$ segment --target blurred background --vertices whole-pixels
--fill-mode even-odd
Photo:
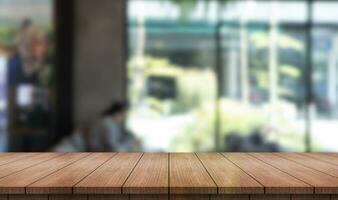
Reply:
[[[338,151],[338,45],[338,1],[328,0],[102,0],[98,1],[86,0],[61,1],[53,0],[0,0],[0,151],[171,151],[175,152],[190,151]]]

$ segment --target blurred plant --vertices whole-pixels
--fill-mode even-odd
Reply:
[[[221,144],[224,149],[225,135],[234,134],[243,136],[247,136],[257,130],[264,135],[264,138],[271,141],[277,141],[280,146],[287,146],[289,150],[300,151],[304,151],[303,140],[303,132],[293,124],[292,120],[280,114],[275,122],[270,121],[268,111],[262,107],[258,107],[246,104],[240,101],[224,98],[221,99],[221,116],[220,120],[221,128]],[[211,101],[203,106],[195,109],[192,113],[194,117],[194,121],[187,125],[183,131],[176,135],[176,136],[172,142],[172,148],[182,152],[198,150],[207,151],[212,151],[211,147],[213,147],[214,141],[213,135],[215,122],[214,106]],[[284,102],[282,102],[273,109],[279,109],[278,113],[283,113],[283,109],[288,105]]]
[[[157,58],[146,55],[142,55],[142,65],[137,65],[137,58],[132,58],[128,64],[130,77],[129,95],[131,100],[136,96],[141,96],[142,105],[146,104],[150,111],[148,114],[153,117],[165,117],[166,114],[171,116],[183,114],[187,115],[193,120],[175,133],[175,138],[172,142],[172,149],[179,151],[210,150],[214,146],[215,118],[216,79],[211,67],[206,70],[201,70],[193,66],[179,66],[170,62],[170,57],[166,58]],[[281,99],[273,108],[267,108],[263,112],[265,100],[261,99],[261,105],[251,105],[243,103],[235,99],[228,99],[224,97],[221,101],[220,120],[222,141],[229,133],[234,133],[242,135],[250,134],[255,130],[259,130],[265,133],[273,133],[268,135],[280,143],[292,148],[292,150],[302,150],[303,145],[302,141],[303,131],[298,129],[290,120],[289,116],[283,116],[285,107],[293,107],[297,94],[296,87],[297,81],[301,79],[301,67],[296,61],[286,61],[282,59],[276,71],[281,80],[287,83],[278,82],[278,93]],[[269,94],[269,73],[267,69],[269,64],[267,56],[270,45],[269,31],[250,31],[249,43],[250,67],[250,78],[252,90],[258,91],[261,93]],[[175,79],[177,83],[177,97],[178,98],[164,101],[147,95],[146,89],[146,78],[153,75],[162,76],[169,76]],[[304,47],[302,41],[285,33],[280,33],[277,46],[282,51],[287,50],[297,57],[303,53]],[[177,4],[181,12],[181,20],[187,20],[195,9],[198,2],[206,2],[203,4],[207,9],[209,0],[169,0]],[[134,87],[135,82],[134,77],[143,77],[142,86]],[[139,116],[141,106],[136,106],[131,110],[134,114]],[[220,6],[226,5],[233,0],[218,0]],[[271,120],[271,110],[276,111],[278,116]],[[171,112],[167,113],[168,102],[170,100]],[[295,111],[295,108],[290,108],[291,112]],[[286,55],[288,59],[291,55]]]
[[[215,131],[215,95],[216,87],[215,78],[212,70],[206,70],[188,69],[170,63],[167,59],[163,59],[150,57],[144,57],[143,71],[145,77],[156,75],[161,76],[170,76],[176,79],[178,87],[178,94],[176,99],[168,100],[164,101],[147,95],[146,92],[142,102],[148,106],[146,116],[151,117],[162,117],[168,114],[170,116],[181,114],[186,114],[190,116],[192,120],[188,123],[176,134],[172,144],[172,149],[179,151],[208,150],[213,147],[214,141],[213,135]],[[259,130],[270,129],[267,133],[275,133],[268,136],[274,140],[293,148],[293,150],[302,150],[302,144],[301,142],[302,132],[292,125],[289,119],[282,114],[276,118],[273,122],[269,121],[269,110],[273,109],[277,113],[284,113],[285,109],[293,110],[293,108],[288,108],[288,103],[284,101],[279,104],[274,108],[264,109],[264,105],[260,106],[245,104],[235,99],[222,98],[220,110],[221,114],[221,144],[227,134],[234,133],[241,135],[248,135],[254,130]],[[142,112],[139,106],[135,106],[132,110],[132,114],[139,116]],[[297,75],[296,71],[283,67],[282,71],[291,75]],[[167,102],[170,100],[171,112],[166,114]],[[135,61],[133,58],[128,65],[130,70],[135,70],[132,66]],[[132,99],[133,94],[142,91],[129,90]],[[131,73],[139,73],[139,71],[134,71]],[[130,89],[136,88],[130,85]]]
[[[181,12],[181,18],[183,21],[187,20],[196,7],[199,1],[200,2],[204,2],[206,6],[205,5],[205,9],[208,9],[209,3],[213,1],[207,0],[169,0],[176,4],[179,8]],[[218,1],[220,7],[227,5],[230,2],[235,0],[217,0],[217,3]]]
[[[14,39],[16,30],[14,28],[0,27],[0,51],[2,48],[2,51],[8,51],[13,45],[12,46]],[[2,53],[6,53],[8,52],[4,52]]]
[[[251,80],[255,81],[251,85],[262,91],[265,91],[266,95],[270,93],[269,88],[269,81],[268,68],[269,62],[267,54],[268,54],[270,42],[269,35],[268,31],[262,30],[264,31],[255,31],[250,34],[249,42],[252,46],[250,49],[250,55],[251,59],[249,64],[250,68]],[[278,95],[283,98],[286,98],[293,102],[298,102],[299,95],[296,90],[297,86],[302,75],[301,71],[301,67],[298,63],[290,62],[288,57],[282,57],[283,53],[280,53],[279,64],[277,73],[279,78],[278,91]],[[281,52],[287,50],[287,52],[291,52],[299,57],[303,54],[304,46],[302,42],[295,38],[285,33],[280,33],[278,40],[278,47]]]
[[[176,82],[177,88],[177,98],[169,100],[167,101],[171,101],[171,114],[184,113],[202,105],[205,101],[209,102],[214,101],[216,94],[216,81],[214,73],[211,69],[199,70],[193,67],[187,69],[181,66],[178,66],[171,63],[166,59],[148,57],[144,57],[144,64],[141,69],[136,70],[132,66],[137,62],[136,58],[129,60],[128,67],[129,73],[134,75],[130,81],[132,84],[136,81],[132,79],[137,77],[137,74],[141,73],[144,75],[145,79],[141,88],[144,91],[136,90],[135,86],[130,86],[129,95],[132,100],[138,93],[142,93],[146,96],[144,99],[149,106],[155,109],[159,115],[164,109],[165,105],[160,103],[162,100],[148,96],[145,90],[146,86],[147,77],[154,76],[164,76],[173,78]]]

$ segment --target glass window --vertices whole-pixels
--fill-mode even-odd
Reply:
[[[316,0],[318,1],[314,1],[313,6],[313,12],[314,19],[313,17],[314,22],[319,23],[337,23],[338,15],[338,13],[336,12],[338,8],[338,2],[334,1],[320,1]]]
[[[32,137],[44,137],[48,138],[49,129],[51,125],[53,88],[52,83],[52,76],[54,44],[53,39],[54,30],[53,23],[53,0],[0,0],[0,125],[2,130],[8,125],[8,131],[11,137],[23,137],[28,134]],[[34,145],[26,149],[19,147],[21,150],[34,151]],[[15,150],[17,144],[13,144],[13,150]],[[1,130],[0,134],[7,132]],[[29,141],[25,141],[28,146]]]
[[[223,19],[223,26],[221,30],[222,40],[222,70],[224,74],[220,85],[222,89],[220,125],[221,129],[221,138],[225,138],[223,145],[227,151],[304,151],[305,121],[304,111],[305,107],[305,84],[304,79],[305,57],[305,30],[292,28],[295,22],[304,20],[304,12],[299,12],[299,16],[292,18],[281,18],[279,11],[283,8],[290,6],[290,2],[285,2],[270,1],[238,1],[237,4],[242,4],[242,10],[248,8],[247,12],[241,12],[237,17],[230,20]],[[298,2],[299,7],[305,8],[305,4]]]
[[[311,127],[312,143],[314,151],[337,151],[338,147],[334,141],[337,139],[338,123],[338,84],[337,80],[338,74],[338,64],[337,60],[338,46],[338,27],[336,28],[315,28],[313,31],[313,67],[312,80],[313,84],[312,88],[314,97],[314,101],[311,107]]]
[[[333,1],[300,1],[262,1],[248,0],[229,1],[217,0],[213,1],[193,0],[189,1],[171,0],[129,0],[129,58],[128,63],[129,95],[132,105],[129,120],[129,127],[143,138],[147,147],[161,148],[165,150],[179,151],[214,150],[216,143],[220,144],[220,150],[237,151],[304,151],[310,148],[317,151],[329,151],[338,150],[334,140],[338,128],[337,121],[338,117],[337,44],[337,15],[335,11],[338,3]],[[312,103],[307,102],[306,98],[309,91],[313,93]],[[307,135],[312,139],[311,146],[306,143]],[[307,25],[313,22],[313,28]],[[313,4],[313,14],[310,8]],[[310,22],[309,16],[314,16]]]
[[[214,71],[215,55],[215,44],[214,40],[215,30],[212,13],[214,1],[210,1],[207,6],[205,1],[200,1],[184,4],[176,3],[172,1],[139,1],[131,0],[128,5],[129,9],[129,49],[128,72],[128,88],[131,107],[128,120],[128,127],[143,140],[146,150],[179,151],[212,150],[214,146],[214,112],[216,93],[216,81]]]

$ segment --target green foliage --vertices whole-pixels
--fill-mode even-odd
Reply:
[[[215,106],[216,106],[215,102],[210,102],[199,108],[195,109],[193,113],[195,121],[190,124],[183,130],[181,134],[178,134],[172,144],[174,149],[176,149],[179,151],[192,151],[196,149],[205,150],[212,150],[209,148],[214,146],[214,137],[212,136],[215,132]],[[222,143],[226,135],[233,133],[244,135],[249,134],[253,130],[260,128],[264,125],[264,119],[261,113],[258,108],[255,108],[237,101],[224,98],[220,101],[220,115],[221,135]]]
[[[130,99],[137,101],[141,99],[150,105],[151,110],[149,114],[156,117],[162,117],[166,115],[177,115],[183,114],[191,116],[191,122],[185,125],[183,129],[179,131],[172,143],[172,148],[178,151],[211,150],[214,145],[214,138],[216,121],[215,108],[217,86],[214,72],[210,67],[204,71],[192,66],[188,67],[175,65],[165,58],[157,58],[146,56],[141,59],[135,58],[131,59],[128,65],[129,74],[132,74],[131,84],[137,82],[142,84],[138,88],[131,85],[129,91]],[[297,96],[291,88],[278,84],[278,95],[289,98],[287,100],[283,99],[275,105],[269,105],[268,111],[263,111],[265,105],[249,105],[235,99],[230,99],[224,98],[220,100],[220,115],[221,135],[222,143],[226,135],[233,133],[244,135],[250,134],[254,130],[260,130],[271,139],[296,150],[302,150],[303,146],[302,144],[303,130],[298,130],[286,116],[282,116],[284,107],[294,105],[294,102],[288,103],[289,99],[293,99]],[[268,56],[270,40],[269,34],[266,30],[262,31],[250,32],[249,37],[250,51],[249,67],[250,79],[255,81],[250,86],[269,94],[269,84],[270,84],[268,67],[269,63]],[[146,81],[146,78],[153,75],[164,76],[169,76],[177,81],[178,91],[178,95],[176,99],[164,101],[148,96],[144,90]],[[290,49],[301,54],[304,49],[303,42],[287,34],[280,33],[277,43],[278,49]],[[279,77],[286,77],[294,81],[300,79],[301,73],[299,66],[294,66],[289,63],[280,63],[276,72]],[[180,6],[182,19],[187,19],[197,4],[197,0],[170,0]],[[273,119],[268,113],[276,113]],[[138,110],[132,110],[137,114]],[[264,132],[265,129],[272,129]],[[230,1],[223,1],[222,2],[227,3]],[[168,113],[168,104],[170,108]]]
[[[264,139],[271,141],[278,141],[278,144],[282,146],[286,146],[292,150],[299,151],[303,151],[304,147],[302,143],[303,139],[302,129],[300,130],[292,124],[292,120],[286,118],[282,115],[277,115],[282,112],[286,105],[281,104],[269,107],[270,110],[275,110],[274,119],[273,119],[263,111],[261,107],[257,107],[243,103],[239,101],[223,98],[220,102],[220,124],[221,144],[224,149],[224,143],[225,137],[229,134],[234,134],[246,136],[257,130],[264,134]],[[192,114],[193,114],[195,121],[188,125],[186,127],[179,135],[178,133],[172,143],[172,148],[181,152],[199,150],[211,151],[214,144],[215,110],[215,104],[211,102],[208,104],[194,110]]]
[[[211,69],[207,70],[200,70],[192,68],[186,68],[172,64],[167,59],[155,58],[147,56],[143,60],[142,65],[136,65],[139,61],[135,58],[131,60],[128,65],[129,73],[133,74],[132,78],[136,78],[137,74],[141,74],[146,78],[153,75],[166,76],[170,76],[176,79],[178,87],[178,94],[177,98],[169,101],[163,101],[149,96],[143,91],[135,90],[135,86],[131,86],[129,91],[131,99],[136,98],[139,94],[143,94],[142,98],[151,108],[147,116],[157,117],[170,116],[184,114],[190,116],[191,121],[185,125],[175,137],[171,144],[172,148],[178,151],[212,150],[214,144],[215,124],[216,120],[215,115],[216,107],[216,86],[214,73]],[[254,130],[263,130],[271,126],[276,130],[269,132],[272,139],[293,148],[293,150],[302,150],[302,144],[300,143],[302,135],[300,131],[291,124],[283,115],[275,117],[274,121],[271,121],[270,116],[266,115],[267,111],[263,111],[261,106],[256,106],[243,103],[235,99],[222,98],[220,101],[219,113],[220,111],[221,138],[223,142],[226,135],[233,133],[243,135],[248,135]],[[283,113],[285,101],[268,109],[273,109],[273,113]],[[140,115],[139,114],[136,106],[132,114]],[[145,89],[145,84],[141,88]],[[170,108],[168,114],[168,105]]]
[[[301,72],[300,69],[290,65],[281,65],[279,70],[281,74],[294,78],[299,78],[301,76]]]
[[[270,83],[269,76],[269,51],[270,39],[268,31],[256,31],[250,33],[249,41],[252,46],[250,49],[250,61],[249,65],[250,69],[250,74],[251,78],[254,78],[255,82],[254,86],[267,93],[268,94],[271,92],[269,87]],[[282,63],[286,61],[279,59],[278,62],[279,62],[278,69],[275,73],[277,73],[279,79],[288,79],[288,82],[297,83],[301,78],[301,70],[300,66],[293,65],[289,63],[288,64]],[[297,39],[287,34],[280,33],[278,40],[278,48],[281,50],[285,49],[290,50],[297,52],[301,55],[303,52],[303,43]],[[284,85],[280,84],[276,87],[278,90],[278,95],[283,98],[296,102],[298,98],[298,96],[290,85]]]
[[[0,25],[0,46],[5,47],[10,47],[13,43],[15,35],[16,30],[13,28],[1,27]]]
[[[191,14],[196,7],[198,2],[200,1],[204,1],[206,4],[207,5],[206,8],[207,10],[209,0],[169,0],[176,4],[179,8],[181,12],[181,20],[184,22],[188,19]],[[220,4],[220,6],[225,5],[230,2],[235,0],[218,0],[218,1]]]
[[[212,70],[199,70],[193,67],[189,68],[185,68],[180,66],[173,65],[166,59],[147,57],[145,57],[143,65],[137,66],[137,58],[133,59],[129,62],[128,67],[129,73],[135,75],[140,73],[144,75],[144,80],[142,80],[142,89],[146,88],[146,79],[151,76],[162,76],[171,77],[176,80],[177,90],[177,98],[172,100],[171,105],[171,114],[183,113],[200,106],[207,101],[214,101],[216,94],[216,83],[215,76]],[[162,112],[165,108],[161,107],[157,101],[161,101],[148,96],[146,97],[147,101],[152,107],[156,108],[158,114]],[[130,87],[129,94],[132,99],[137,98],[138,93],[144,93],[144,91],[134,91],[135,87]],[[131,80],[132,82],[136,82],[138,80]]]
[[[300,41],[295,38],[288,36],[290,35],[284,34],[280,34],[277,41],[278,45],[280,48],[289,49],[293,49],[297,51],[302,51],[304,47],[304,46],[301,41]],[[250,40],[255,47],[259,49],[268,48],[269,48],[270,40],[268,32],[258,31],[250,34]]]

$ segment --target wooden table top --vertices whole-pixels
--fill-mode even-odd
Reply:
[[[315,153],[311,154],[297,153],[6,153],[0,155],[0,195],[7,194],[338,194],[338,154],[328,153]]]

